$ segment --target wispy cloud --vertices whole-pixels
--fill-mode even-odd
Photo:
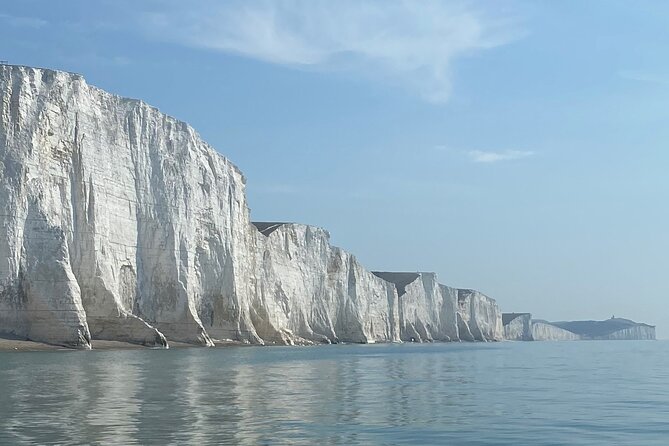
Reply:
[[[431,147],[433,151],[454,155],[460,157],[464,157],[475,163],[495,163],[499,162],[517,160],[530,157],[535,155],[535,151],[519,150],[487,151],[479,150],[467,150],[443,144],[438,144]]]
[[[647,83],[662,84],[669,84],[669,76],[663,76],[648,72],[644,71],[634,70],[623,70],[618,73],[621,78],[634,81]]]
[[[522,36],[513,20],[489,15],[469,3],[445,2],[433,0],[413,1],[324,0],[230,1],[223,2],[208,0],[197,2],[173,2],[171,7],[141,15],[141,24],[145,31],[155,38],[177,42],[185,45],[238,54],[270,63],[294,67],[308,67],[325,70],[343,70],[365,77],[402,86],[416,92],[429,101],[445,102],[451,94],[452,66],[455,60],[472,53],[506,44]]]
[[[0,21],[14,27],[40,28],[44,26],[49,22],[40,18],[35,17],[31,17],[17,16],[1,13],[0,14]]]
[[[473,150],[466,153],[472,161],[478,163],[492,163],[515,160],[526,158],[534,155],[533,151],[508,150],[500,152],[488,151]]]

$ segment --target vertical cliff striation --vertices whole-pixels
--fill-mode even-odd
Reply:
[[[326,230],[292,223],[251,223],[245,193],[245,179],[236,166],[205,143],[191,127],[140,101],[118,97],[91,86],[79,75],[36,68],[0,65],[0,333],[87,349],[92,339],[118,340],[162,347],[170,340],[208,346],[224,339],[248,343],[385,342],[404,340],[496,340],[502,338],[501,317],[494,300],[474,291],[457,290],[438,284],[433,274],[420,273],[401,290],[395,282],[366,270],[350,253],[330,245]]]
[[[329,233],[321,228],[293,223],[254,223],[262,235],[258,243],[257,286],[253,320],[263,339],[273,342],[287,343],[300,342],[390,342],[399,340],[398,309],[398,296],[393,285],[381,279],[365,269],[352,254],[329,244]]]
[[[494,299],[491,298],[475,290],[467,289],[458,289],[458,310],[457,314],[459,327],[462,327],[463,331],[467,333],[467,337],[460,336],[462,340],[467,340],[485,341],[488,340],[499,341],[503,340],[502,314]]]
[[[580,336],[570,331],[561,328],[549,322],[542,320],[532,320],[532,336],[535,341],[562,341],[581,340]]]
[[[395,284],[399,298],[399,320],[401,340],[418,342],[433,341],[498,341],[503,339],[500,310],[494,300],[476,291],[458,289],[439,284],[435,273],[423,272],[377,272],[373,274]]]
[[[502,313],[502,320],[504,332],[504,337],[506,340],[521,341],[534,341],[532,333],[532,317],[530,313]]]

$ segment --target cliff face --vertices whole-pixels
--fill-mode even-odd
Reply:
[[[537,320],[532,320],[532,336],[535,341],[555,341],[578,340],[582,338],[578,335],[545,321]]]
[[[615,331],[592,339],[609,340],[656,340],[655,328],[644,324],[640,324],[635,326]]]
[[[401,340],[418,342],[439,340],[446,341],[459,339],[457,329],[455,325],[455,302],[448,294],[443,294],[436,280],[436,275],[429,273],[409,273],[375,272],[377,276],[394,284],[396,291],[399,296],[399,324]]]
[[[404,272],[374,272],[374,274],[394,284],[399,297],[399,320],[401,340],[409,342],[454,341],[458,340],[469,341],[498,341],[503,339],[503,332],[501,324],[501,312],[494,300],[476,291],[456,289],[439,283],[435,273],[422,272],[418,273]]]
[[[32,68],[1,65],[0,78],[0,331],[35,340],[87,348],[92,339],[120,340],[149,345],[165,345],[170,340],[205,345],[225,339],[254,343],[366,342],[406,340],[418,334],[421,340],[502,339],[499,311],[493,300],[473,291],[463,292],[437,284],[435,276],[421,275],[420,280],[407,284],[406,299],[400,297],[396,285],[365,270],[351,254],[330,245],[326,230],[295,224],[250,224],[243,175],[232,163],[206,144],[190,126],[164,114],[140,101],[121,98],[90,86],[79,75]]]
[[[504,339],[516,341],[529,341],[533,340],[532,329],[532,321],[530,313],[504,313],[502,316],[503,327],[504,331]]]
[[[502,316],[505,340],[542,341],[583,340],[655,340],[655,327],[646,324],[638,323],[626,319],[614,318],[603,321],[582,321],[550,322],[542,320],[533,320],[530,313],[504,313]]]
[[[257,275],[254,305],[252,309],[252,319],[262,338],[274,342],[286,343],[301,342],[368,342],[399,341],[398,296],[394,286],[376,276],[362,267],[355,257],[341,249],[330,245],[328,232],[320,228],[297,224],[274,223],[266,229],[269,224],[255,223],[263,234],[258,237]]]
[[[178,340],[202,344],[211,344],[198,312],[222,305],[232,317],[214,321],[226,329],[242,331],[249,322],[244,289],[237,292],[237,281],[245,281],[247,250],[237,249],[250,238],[242,175],[232,164],[201,141],[192,128],[139,101],[123,99],[87,85],[80,76],[47,70],[2,66],[0,74],[0,147],[4,166],[1,180],[2,232],[0,236],[0,254],[11,259],[2,266],[2,310],[16,313],[15,322],[5,321],[2,326],[27,337],[73,345],[87,345],[89,337],[165,345],[163,334]],[[45,333],[34,321],[44,319],[51,330],[60,330],[57,336]]]
[[[475,290],[465,289],[458,289],[458,311],[457,313],[458,325],[461,330],[461,339],[482,341],[489,340],[499,341],[503,340],[503,336],[502,315],[495,301],[491,298]]]

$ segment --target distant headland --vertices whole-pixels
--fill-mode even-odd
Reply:
[[[503,313],[504,338],[508,340],[539,341],[563,340],[656,340],[655,326],[635,322],[627,319],[612,317],[606,320],[600,321],[591,320],[550,322],[543,320],[534,320],[530,313]]]

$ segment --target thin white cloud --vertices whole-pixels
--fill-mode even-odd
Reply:
[[[293,67],[308,67],[324,70],[344,70],[366,78],[402,86],[416,92],[429,101],[445,102],[451,94],[452,66],[455,60],[472,53],[506,44],[520,37],[521,33],[510,19],[490,16],[466,3],[431,0],[415,1],[324,0],[230,1],[223,2],[209,0],[197,2],[174,2],[156,12],[141,15],[141,25],[147,33],[157,39],[173,41],[181,44],[241,55],[266,62]]]
[[[665,76],[661,76],[656,74],[643,71],[635,70],[623,70],[618,73],[621,78],[634,81],[646,83],[663,84],[669,84],[669,77]]]
[[[17,16],[1,13],[0,14],[0,21],[8,24],[11,26],[15,27],[40,28],[44,26],[49,22],[40,18],[35,17],[31,17]]]
[[[472,161],[478,163],[492,163],[515,160],[526,158],[534,155],[534,152],[530,151],[508,150],[500,152],[488,151],[473,150],[466,153]]]

